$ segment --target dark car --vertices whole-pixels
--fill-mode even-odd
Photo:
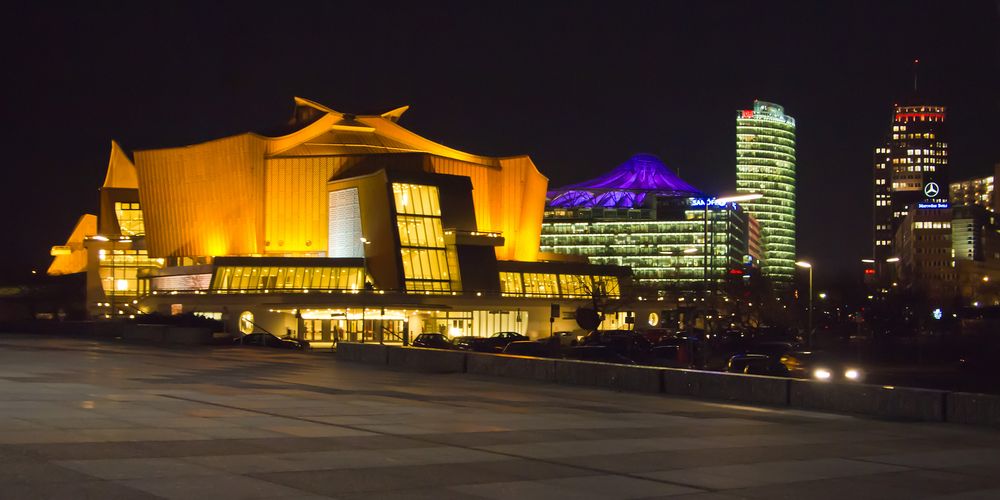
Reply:
[[[623,364],[636,364],[633,360],[617,352],[608,346],[600,345],[588,345],[573,347],[565,351],[564,359],[575,360]]]
[[[644,360],[644,364],[667,367],[682,368],[690,366],[684,353],[686,346],[676,343],[670,343],[655,346],[651,349],[649,359]]]
[[[570,331],[557,331],[559,332],[554,332],[552,336],[537,339],[541,342],[553,342],[554,339],[560,347],[569,347],[577,345],[583,337],[585,335]]]
[[[780,361],[780,357],[775,357],[764,354],[737,354],[730,357],[726,367],[726,371],[732,373],[739,373],[759,375],[784,376],[788,376],[788,370]]]
[[[654,345],[667,341],[675,337],[675,332],[669,329],[663,328],[649,328],[636,331]]]
[[[780,356],[779,361],[788,370],[788,376],[823,381],[834,381],[857,382],[863,379],[864,373],[858,364],[821,351],[793,351]]]
[[[604,346],[631,360],[640,361],[644,361],[651,357],[651,352],[653,345],[642,335],[635,331],[629,330],[607,330],[603,331],[591,332],[583,341],[583,345],[592,346]]]
[[[258,346],[291,349],[302,349],[309,346],[309,342],[288,338],[278,337],[270,333],[262,332],[256,332],[234,339],[233,343],[236,345],[253,346]]]
[[[508,344],[502,351],[503,354],[539,357],[546,358],[554,357],[558,351],[558,346],[554,347],[547,339],[536,341],[515,341]]]
[[[524,341],[531,340],[527,336],[514,332],[499,332],[489,337],[473,337],[469,336],[459,337],[455,339],[455,344],[458,349],[480,352],[500,353],[510,343],[516,341]]]
[[[414,347],[419,347],[441,349],[456,349],[456,347],[452,341],[448,337],[441,333],[421,333],[413,340],[412,345]]]

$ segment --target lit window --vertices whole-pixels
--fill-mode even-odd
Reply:
[[[441,219],[439,192],[437,186],[432,186],[398,183],[393,183],[392,187],[396,209],[397,226],[400,242],[400,257],[402,262],[405,285],[407,291],[439,293],[462,290],[457,261],[457,253],[452,249],[448,249],[445,243]]]
[[[144,235],[144,228],[143,215],[139,203],[123,202],[115,202],[114,206],[117,222],[118,220],[121,235],[136,236]]]

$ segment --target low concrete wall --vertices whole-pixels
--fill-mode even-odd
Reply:
[[[967,393],[948,393],[946,403],[947,412],[946,417],[947,421],[957,423],[995,426],[1000,427],[1000,396],[994,395]]]
[[[863,384],[845,384],[791,379],[789,405],[798,408],[862,414],[911,420],[930,421],[941,421],[945,419],[944,409],[946,392],[937,390],[882,386]]]
[[[667,368],[636,366],[455,351],[341,342],[337,346],[338,359],[438,373],[462,373],[607,388],[622,391],[648,393],[661,393],[698,398],[790,407],[813,410],[853,413],[899,419],[1000,426],[1000,396],[962,393],[952,393],[936,390],[844,383],[837,383]]]
[[[32,321],[7,322],[0,325],[0,330],[5,332],[76,337],[113,338],[122,336],[127,323],[117,322],[93,321],[49,321],[38,320]]]
[[[555,367],[557,361],[550,359],[468,352],[466,356],[466,372],[472,374],[534,380],[549,382],[556,382]]]
[[[154,325],[132,324],[127,324],[124,329],[122,336],[122,340],[129,342],[152,343],[163,343],[169,326],[165,325]]]
[[[407,347],[387,346],[388,356],[388,365],[426,372],[443,373],[463,373],[466,369],[466,360],[465,353],[460,351]]]
[[[187,345],[204,345],[211,344],[215,342],[213,329],[202,327],[189,327],[169,326],[164,335],[163,342],[170,344]]]
[[[379,344],[344,342],[337,343],[337,357],[346,361],[366,363],[369,364],[379,364],[384,365],[388,363],[388,350],[389,346]]]
[[[568,360],[555,360],[555,382],[560,383],[603,387],[621,391],[657,393],[662,391],[661,373],[664,369],[659,368]]]
[[[784,378],[678,369],[663,369],[663,392],[667,394],[712,399],[785,406],[789,402],[789,379]]]

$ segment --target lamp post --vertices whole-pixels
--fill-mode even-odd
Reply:
[[[808,316],[807,346],[811,348],[812,346],[812,334],[813,312],[813,267],[811,263],[803,261],[796,261],[795,265],[809,270],[809,285]]]

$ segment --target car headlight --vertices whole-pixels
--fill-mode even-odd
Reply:
[[[859,380],[861,375],[860,371],[856,369],[849,369],[845,371],[845,376],[847,379],[854,380]]]
[[[822,380],[829,380],[833,374],[828,370],[823,368],[819,368],[813,371],[813,375],[815,379]]]

